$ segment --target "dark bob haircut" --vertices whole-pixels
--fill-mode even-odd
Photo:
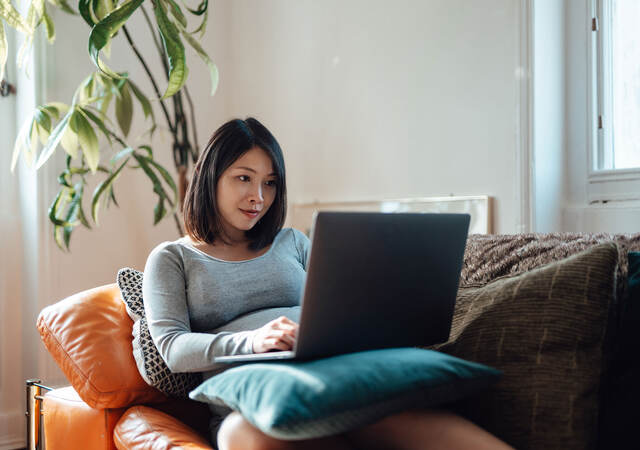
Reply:
[[[253,117],[245,120],[235,119],[224,124],[215,131],[196,163],[193,175],[186,193],[184,207],[184,219],[186,232],[194,240],[211,244],[217,239],[227,242],[224,234],[216,198],[216,188],[221,175],[228,168],[239,158],[254,147],[259,147],[269,155],[276,175],[276,195],[273,203],[263,218],[251,229],[246,232],[250,250],[259,250],[271,244],[283,225],[286,217],[286,183],[284,159],[280,146],[271,132]]]

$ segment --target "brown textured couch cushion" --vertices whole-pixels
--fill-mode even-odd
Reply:
[[[598,393],[601,376],[603,343],[609,307],[614,297],[618,250],[614,242],[595,246],[573,257],[515,276],[507,276],[480,287],[460,287],[449,343],[438,346],[439,350],[500,369],[504,374],[502,380],[486,392],[460,405],[460,412],[518,449],[541,448],[585,449],[595,447],[598,415]]]
[[[552,262],[560,260],[583,251],[595,245],[612,241],[616,242],[619,248],[618,269],[618,278],[625,281],[628,269],[627,254],[631,250],[640,251],[640,234],[580,233],[558,232],[554,233],[534,233],[503,235],[494,235],[480,234],[470,235],[466,246],[460,284],[462,286],[480,286],[506,275],[516,275]],[[622,299],[625,295],[626,283],[618,283],[617,298]]]

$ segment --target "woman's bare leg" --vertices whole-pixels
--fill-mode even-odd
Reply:
[[[292,441],[279,440],[271,437],[265,434],[251,424],[238,413],[234,412],[225,418],[219,430],[217,439],[220,450],[304,450],[352,450],[354,449],[343,436],[339,436],[308,440]]]
[[[358,448],[374,450],[406,450],[443,449],[452,450],[465,449],[483,450],[493,449],[500,450],[513,448],[502,441],[466,419],[448,412],[440,411],[408,411],[389,416],[373,424],[349,432],[345,435],[354,446]]]

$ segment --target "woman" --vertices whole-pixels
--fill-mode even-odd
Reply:
[[[145,266],[143,292],[148,325],[154,341],[170,369],[176,372],[205,372],[205,378],[225,369],[212,363],[214,356],[292,349],[297,333],[296,314],[304,280],[309,242],[304,234],[291,228],[282,229],[286,213],[286,184],[284,160],[279,144],[270,132],[254,118],[230,120],[215,132],[198,161],[185,199],[184,216],[187,237],[160,245],[152,251]],[[215,413],[227,415],[221,425],[212,427],[213,439],[221,449],[306,449],[445,448],[509,448],[504,443],[462,418],[443,412],[407,412],[387,417],[379,422],[339,436],[303,441],[281,441],[266,435],[246,421],[239,413],[213,409]]]

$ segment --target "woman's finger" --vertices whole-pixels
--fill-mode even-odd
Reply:
[[[289,345],[293,346],[293,345],[295,341],[295,337],[291,334],[287,332],[280,330],[278,330],[273,332],[271,336],[272,338],[281,340],[285,342]]]
[[[286,351],[291,349],[290,345],[283,341],[277,338],[266,339],[265,342],[266,346],[268,350],[274,349]]]
[[[276,324],[277,323],[291,325],[296,325],[296,322],[292,321],[292,320],[285,316],[280,316],[279,318],[275,319]]]

